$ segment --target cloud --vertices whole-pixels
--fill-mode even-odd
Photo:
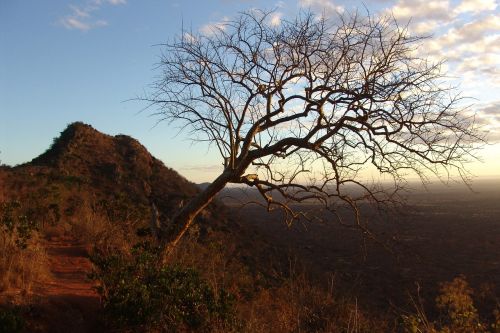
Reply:
[[[418,51],[422,57],[434,61],[447,60],[446,70],[451,77],[459,78],[464,84],[481,94],[479,87],[484,87],[486,82],[489,89],[500,88],[500,14],[494,11],[498,6],[495,0],[462,0],[458,2],[452,2],[448,0],[399,0],[390,8],[386,8],[381,14],[392,15],[402,24],[409,22],[409,30],[411,34],[433,36],[425,41]]]
[[[323,14],[325,16],[331,16],[337,13],[343,13],[345,9],[342,5],[337,5],[333,2],[329,0],[299,0],[299,6],[303,8],[307,8],[314,12],[318,12]]]
[[[408,21],[411,19],[415,21],[419,21],[423,19],[427,21],[446,21],[451,18],[450,7],[450,2],[447,0],[433,0],[429,1],[425,0],[401,0],[396,3],[396,5],[388,10],[395,18],[401,21]]]
[[[497,5],[496,0],[463,0],[459,5],[454,8],[450,0],[433,0],[429,1],[425,0],[399,0],[393,7],[386,10],[387,13],[394,15],[395,18],[401,21],[426,22],[441,22],[447,24],[452,23],[459,15],[467,13],[475,15],[487,11],[492,11],[496,9]]]
[[[191,43],[195,43],[197,40],[197,38],[192,34],[188,32],[185,32],[183,35],[183,41],[184,41],[191,44]]]
[[[499,100],[483,105],[478,109],[478,113],[482,115],[489,116],[493,116],[499,119],[500,121],[500,100]]]
[[[284,8],[286,7],[286,3],[283,1],[278,1],[275,5],[276,8]]]
[[[272,14],[270,18],[270,24],[273,26],[279,26],[281,23],[281,21],[283,14],[279,12],[276,12]]]
[[[500,142],[500,100],[496,100],[489,103],[484,104],[480,105],[476,108],[477,112],[476,117],[476,123],[481,126],[487,133],[487,140],[491,143],[496,143]]]
[[[70,13],[59,20],[58,23],[67,29],[85,31],[100,27],[107,26],[108,22],[106,20],[94,18],[94,14],[99,11],[104,4],[108,4],[114,6],[126,4],[126,0],[88,0],[85,4],[80,6],[74,5],[69,5]]]
[[[229,19],[228,17],[224,17],[221,21],[216,22],[212,22],[204,25],[199,29],[202,34],[208,36],[215,34],[218,30],[225,30]]]
[[[180,170],[188,171],[207,172],[217,172],[222,170],[224,165],[220,164],[212,164],[210,165],[185,165],[180,167]]]
[[[92,4],[98,5],[100,6],[106,3],[113,5],[123,5],[127,3],[127,0],[90,0],[89,3]]]
[[[74,29],[82,31],[86,31],[91,29],[93,28],[100,27],[108,25],[107,21],[101,20],[99,20],[91,22],[86,22],[76,17],[67,17],[63,19],[59,22],[66,28],[69,29]]]
[[[443,29],[441,24],[442,31],[438,31],[435,37],[426,42],[422,49],[433,58],[444,58],[448,60],[448,64],[450,68],[451,75],[459,77],[465,82],[473,86],[475,81],[477,87],[481,86],[488,82],[488,86],[500,88],[500,14],[483,15],[465,23],[463,19],[459,19]]]
[[[413,32],[419,35],[428,35],[434,31],[435,31],[439,24],[436,20],[428,20],[430,21],[425,21],[419,22],[413,25],[411,29]]]
[[[454,10],[454,14],[457,15],[470,12],[470,13],[477,14],[484,11],[492,11],[496,9],[497,5],[495,0],[463,0],[458,7]]]
[[[451,45],[461,43],[468,43],[475,42],[492,33],[500,32],[500,15],[496,14],[492,14],[472,21],[461,25],[457,28],[453,27],[443,36],[442,41],[447,45]]]
[[[496,130],[498,131],[489,131],[486,136],[487,139],[489,143],[494,144],[500,143],[500,130]]]
[[[84,9],[79,7],[75,5],[71,5],[69,6],[73,13],[73,16],[82,18],[86,18],[90,16],[90,8],[86,8]]]
[[[500,55],[487,53],[488,54],[479,54],[464,58],[460,63],[458,67],[458,71],[462,73],[470,72],[475,71],[480,71],[481,74],[495,76],[500,75],[500,69],[498,65],[500,62]]]

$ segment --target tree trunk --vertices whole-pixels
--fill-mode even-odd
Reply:
[[[162,245],[165,249],[165,256],[168,256],[189,228],[196,217],[207,205],[211,203],[217,193],[221,191],[225,187],[227,183],[231,181],[235,175],[234,170],[226,169],[218,178],[191,200],[173,217],[168,226],[162,226],[160,233],[160,240]]]

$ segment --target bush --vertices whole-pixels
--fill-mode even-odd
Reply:
[[[38,225],[32,217],[32,214],[26,212],[20,203],[16,201],[0,203],[0,254],[0,291],[6,290],[10,288],[19,288],[26,293],[31,289],[32,283],[36,280],[40,281],[48,275],[47,261],[46,254],[43,248],[37,240],[37,233]]]
[[[102,298],[105,315],[108,322],[114,326],[124,326],[140,328],[147,330],[157,329],[171,331],[186,329],[191,330],[210,330],[223,327],[230,329],[233,319],[233,296],[222,290],[216,295],[206,282],[200,278],[199,273],[193,269],[176,266],[158,266],[158,250],[145,243],[134,247],[130,256],[119,254],[107,256],[95,253],[91,258],[96,268],[92,277],[100,282],[98,290]]]
[[[414,302],[417,314],[402,315],[404,331],[414,333],[420,332],[439,333],[477,333],[500,332],[499,317],[498,309],[494,309],[494,315],[493,322],[489,324],[481,320],[474,304],[473,297],[474,291],[469,285],[464,276],[459,276],[449,282],[442,283],[440,287],[440,293],[436,299],[436,306],[440,313],[438,320],[434,321],[429,321],[423,307],[420,297],[418,304]]]
[[[35,221],[24,214],[20,213],[21,208],[21,204],[16,201],[0,203],[0,226],[2,234],[2,243],[5,244],[12,242],[16,244],[20,249],[26,249],[28,242],[32,235],[33,231],[37,231],[38,227]]]
[[[440,290],[440,294],[436,299],[436,304],[441,313],[441,320],[444,325],[443,331],[446,332],[485,332],[486,325],[480,323],[479,317],[472,298],[473,292],[464,277],[461,276],[454,279],[450,282],[442,283]]]

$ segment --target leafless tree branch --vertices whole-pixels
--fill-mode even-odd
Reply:
[[[406,178],[415,174],[425,182],[431,173],[440,177],[456,171],[465,182],[470,179],[464,166],[473,155],[483,139],[474,122],[474,117],[468,117],[454,88],[445,87],[440,65],[418,57],[417,49],[423,38],[411,35],[391,18],[363,17],[357,14],[345,14],[332,21],[303,13],[293,20],[283,20],[279,26],[270,25],[268,12],[253,11],[244,13],[212,34],[182,36],[165,45],[159,66],[162,72],[153,93],[145,99],[157,108],[159,113],[165,120],[180,122],[200,139],[216,144],[224,164],[224,171],[213,183],[179,211],[168,228],[162,228],[165,244],[175,245],[197,215],[227,183],[237,183],[255,187],[269,210],[282,209],[288,223],[301,218],[314,218],[300,208],[303,203],[320,205],[343,222],[338,207],[347,207],[353,212],[357,225],[361,227],[359,204],[369,202],[382,205],[399,202],[398,193]],[[363,182],[363,175],[368,170],[390,177],[394,185],[391,189]]]

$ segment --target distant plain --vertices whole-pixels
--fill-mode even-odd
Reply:
[[[237,202],[253,197],[255,193],[233,189],[226,191],[222,197],[240,222],[242,228],[260,238],[278,253],[289,253],[288,258],[282,258],[280,265],[300,265],[312,278],[324,283],[333,276],[339,284],[352,288],[360,288],[359,295],[367,302],[377,307],[402,306],[408,301],[408,294],[414,294],[421,288],[424,297],[431,303],[441,282],[448,281],[463,274],[475,290],[487,289],[499,296],[500,276],[500,179],[475,180],[471,189],[462,184],[446,185],[438,183],[429,185],[426,189],[417,183],[413,184],[414,190],[407,193],[406,204],[400,212],[368,218],[367,225],[374,233],[376,241],[364,236],[361,231],[344,227],[332,220],[324,223],[309,223],[304,221],[288,226],[282,222],[278,212],[268,213],[264,208],[257,205],[240,206]]]

